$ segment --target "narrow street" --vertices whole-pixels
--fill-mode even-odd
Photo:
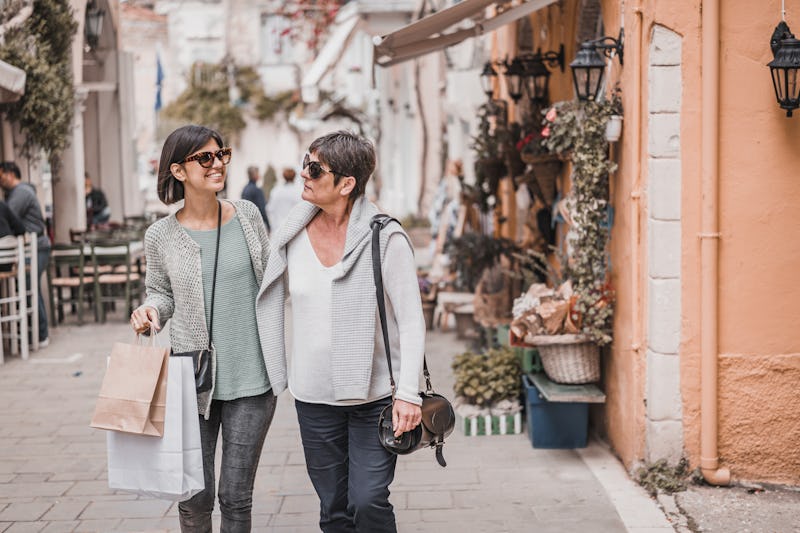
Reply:
[[[27,362],[11,356],[0,370],[0,401],[4,406],[0,419],[0,532],[47,532],[178,531],[177,504],[108,490],[106,479],[105,434],[88,426],[102,378],[105,358],[114,341],[134,341],[127,324],[117,318],[105,325],[61,326],[52,330],[50,347],[33,354]],[[560,533],[580,532],[673,531],[663,515],[641,489],[628,479],[619,462],[599,443],[581,451],[533,449],[526,434],[469,438],[455,431],[445,446],[446,468],[437,466],[432,451],[425,450],[400,458],[391,498],[397,513],[400,532],[506,532],[529,531]],[[318,502],[307,477],[291,396],[283,394],[266,443],[256,481],[253,532],[317,532]],[[465,347],[452,333],[435,332],[428,335],[427,353],[435,388],[452,398],[451,357]]]

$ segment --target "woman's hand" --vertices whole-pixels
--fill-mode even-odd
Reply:
[[[148,306],[141,306],[132,312],[130,321],[135,333],[140,334],[148,333],[153,327],[155,332],[157,332],[161,329],[159,323],[158,312],[154,307]]]
[[[395,437],[399,437],[401,434],[411,430],[421,423],[421,407],[403,400],[395,399],[392,411],[392,420]]]

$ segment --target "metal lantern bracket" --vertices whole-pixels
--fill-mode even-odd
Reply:
[[[559,51],[548,51],[543,54],[539,48],[534,56],[551,68],[559,67],[562,73],[565,71],[565,49],[563,44],[559,44]]]
[[[610,59],[613,57],[613,52],[616,52],[619,59],[620,65],[624,65],[623,59],[624,39],[624,29],[620,28],[619,36],[616,39],[608,35],[590,42],[598,52],[602,52],[604,56]]]

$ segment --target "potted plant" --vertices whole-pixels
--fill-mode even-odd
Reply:
[[[572,186],[569,200],[571,224],[568,242],[571,252],[569,258],[561,265],[563,277],[570,281],[552,294],[538,293],[534,285],[523,297],[529,299],[530,306],[542,322],[549,320],[549,327],[526,335],[526,340],[538,348],[545,371],[551,379],[565,383],[583,383],[599,380],[599,347],[612,342],[613,294],[607,278],[607,247],[609,235],[609,198],[608,177],[617,167],[608,157],[608,142],[605,137],[605,128],[610,116],[621,108],[619,95],[615,94],[611,99],[598,102],[562,102],[555,105],[545,116],[544,144],[551,152],[569,158],[572,162]],[[554,362],[565,362],[568,353],[586,361],[591,370],[576,375],[554,374]],[[519,311],[526,306],[515,301],[515,316],[519,319]]]
[[[515,144],[523,162],[527,164],[528,170],[524,176],[524,181],[531,189],[546,205],[552,205],[556,195],[557,187],[557,180],[563,164],[557,154],[551,153],[543,143],[547,131],[537,124],[530,121],[524,130],[526,134]]]
[[[450,269],[455,275],[454,285],[457,291],[471,295],[472,305],[463,305],[453,310],[456,320],[456,324],[460,338],[472,336],[468,332],[477,332],[476,315],[483,317],[482,322],[494,322],[499,318],[510,321],[510,316],[496,317],[488,317],[485,312],[490,308],[505,315],[510,311],[511,295],[507,290],[510,286],[504,283],[495,288],[480,282],[483,278],[485,282],[485,272],[498,265],[503,258],[509,258],[518,250],[515,244],[508,239],[494,237],[477,233],[467,233],[453,240],[447,246]],[[504,296],[506,304],[495,302],[496,299],[503,300]],[[481,284],[481,291],[477,291],[479,284]]]
[[[474,200],[483,212],[487,212],[494,206],[498,183],[508,172],[505,157],[509,140],[509,134],[505,127],[504,109],[499,103],[490,102],[481,106],[478,111],[479,124],[477,133],[473,138],[471,147],[475,153],[475,165],[476,183],[473,190],[469,188],[467,192],[472,195]]]
[[[483,353],[466,352],[455,357],[452,364],[455,378],[454,390],[456,397],[454,404],[456,412],[463,420],[463,428],[466,435],[521,433],[521,406],[519,399],[521,388],[519,359],[511,348],[502,347]]]

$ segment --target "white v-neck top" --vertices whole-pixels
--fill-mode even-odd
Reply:
[[[327,268],[320,262],[304,228],[287,246],[288,295],[291,300],[292,325],[288,380],[288,387],[294,397],[302,402],[336,405],[351,405],[371,402],[391,394],[388,369],[379,320],[376,315],[376,340],[368,399],[336,401],[331,380],[332,316],[332,281],[343,274],[341,262]],[[399,382],[401,374],[400,361],[401,349],[419,353],[424,350],[424,336],[409,334],[420,329],[415,324],[402,324],[395,316],[406,317],[412,320],[419,315],[420,298],[413,255],[407,241],[402,235],[389,238],[382,270],[387,303],[386,308],[395,382]],[[374,286],[364,287],[364,298],[375,298]],[[398,277],[397,272],[406,273]]]

